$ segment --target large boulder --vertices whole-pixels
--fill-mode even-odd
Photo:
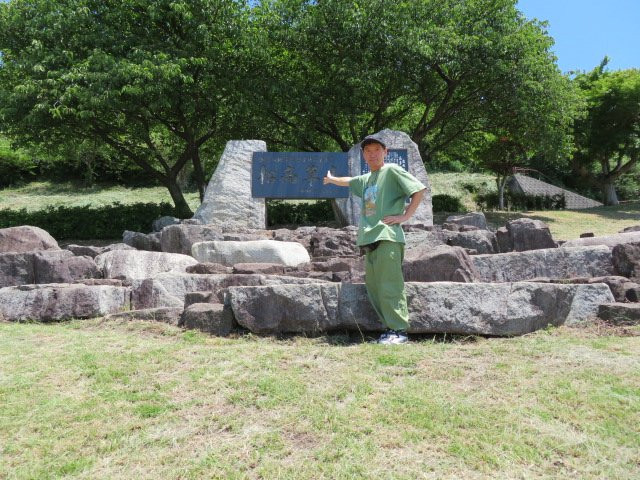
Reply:
[[[611,303],[599,305],[598,317],[614,325],[625,326],[640,325],[640,304],[636,303]]]
[[[105,285],[91,286],[76,284],[44,284],[42,285],[28,285],[0,288],[0,318],[10,321],[23,321],[32,320],[45,322],[69,319],[81,319],[102,316],[128,309],[130,305],[130,289],[126,287],[110,286]]]
[[[0,287],[34,284],[53,283],[70,283],[89,278],[96,278],[102,276],[95,262],[89,257],[78,257],[68,250],[42,250],[44,251],[17,253],[0,253]]]
[[[230,307],[221,304],[203,303],[196,303],[185,308],[180,319],[179,326],[189,329],[197,329],[210,334],[218,336],[228,336],[237,325],[233,318],[233,314]]]
[[[242,227],[251,228],[266,228],[266,217],[265,198],[254,198],[251,191],[252,180],[251,175],[253,153],[266,151],[266,142],[259,140],[235,140],[228,142],[208,185],[202,203],[195,212],[194,219],[198,220],[205,224],[211,224],[219,227],[236,228]]]
[[[162,251],[160,241],[160,234],[158,233],[144,234],[144,233],[125,230],[123,233],[123,243],[132,247],[138,250],[151,251]]]
[[[224,239],[221,228],[204,225],[198,225],[182,224],[180,225],[171,225],[163,229],[160,234],[161,251],[169,253],[178,253],[187,255],[191,255],[192,247],[194,243],[205,241],[222,240]]]
[[[434,248],[426,247],[417,247],[406,251],[403,267],[405,281],[422,282],[450,281],[455,282],[476,282],[479,276],[470,257],[463,248],[442,245]]]
[[[595,317],[600,304],[614,301],[609,289],[605,284],[582,285],[565,285],[524,282],[504,284],[458,283],[449,282],[410,283],[406,284],[410,320],[410,333],[445,333],[475,335],[522,335],[550,325],[579,323]],[[238,323],[254,332],[264,334],[294,333],[315,334],[337,330],[381,331],[383,327],[368,301],[365,287],[361,284],[321,284],[317,285],[279,285],[256,287],[228,287],[228,300]]]
[[[451,231],[443,232],[448,245],[461,247],[473,251],[478,254],[492,254],[497,252],[497,243],[495,234],[487,230],[477,230],[473,231],[459,231],[461,232]]]
[[[39,227],[31,226],[18,226],[8,228],[0,229],[0,253],[10,252],[19,253],[48,250],[60,250],[58,243],[49,233]]]
[[[246,285],[268,285],[289,283],[295,284],[318,283],[318,280],[285,276],[230,274],[214,274],[210,275],[192,274],[162,273],[151,278],[132,280],[132,305],[134,309],[140,309],[167,306],[175,307],[184,306],[185,295],[190,292],[202,292],[207,291],[214,292],[217,296],[219,303],[224,303],[224,289],[229,286]]]
[[[626,243],[615,245],[612,250],[612,257],[615,270],[619,275],[629,278],[634,277],[640,277],[640,242],[634,242],[632,243]]]
[[[167,272],[172,272],[176,273],[185,272],[187,267],[198,263],[195,259],[186,255],[158,252],[121,250],[104,253],[96,257],[95,261],[105,278],[141,279],[151,277],[157,274]]]
[[[180,219],[176,217],[170,216],[163,216],[158,218],[152,222],[152,226],[153,232],[161,232],[163,228],[164,228],[170,225],[180,224]]]
[[[116,250],[135,250],[135,248],[131,246],[124,243],[116,243],[114,244],[110,244],[106,246],[99,246],[68,244],[64,249],[71,251],[74,255],[81,256],[88,256],[94,258],[99,255],[106,252]]]
[[[351,226],[343,229],[335,229],[323,227],[318,227],[314,233],[310,236],[310,249],[312,257],[337,256],[350,256],[358,254],[358,248],[356,247],[357,231],[356,227]]]
[[[554,248],[557,246],[553,240],[548,226],[543,221],[526,218],[520,218],[507,223],[506,228],[509,234],[513,250],[520,252],[521,251]]]
[[[448,216],[445,222],[461,226],[472,226],[482,230],[488,230],[487,225],[486,218],[483,212],[472,212],[460,215]]]
[[[102,278],[101,272],[92,258],[87,256],[74,256],[70,251],[64,250],[51,252],[39,252],[34,255],[34,265],[35,283],[39,284],[52,283],[71,283],[86,279]],[[53,253],[68,254],[69,255],[50,255]]]
[[[422,248],[427,247],[435,247],[439,245],[445,245],[446,243],[443,231],[435,227],[431,230],[410,230],[405,226],[405,251],[418,247]]]
[[[238,263],[274,263],[289,266],[297,266],[311,261],[309,254],[303,246],[296,242],[283,242],[272,240],[241,241],[215,241],[195,243],[192,247],[192,256],[200,262],[213,262],[228,266],[232,266]]]
[[[556,248],[486,255],[478,255],[470,256],[482,282],[514,282],[534,279],[542,277],[564,279],[562,278],[608,276],[613,274],[613,268],[611,254],[608,248],[603,246],[590,247]]]
[[[617,245],[640,242],[640,231],[632,231],[628,232],[604,236],[590,237],[569,240],[563,244],[563,247],[588,246],[605,245],[610,248],[614,248]]]

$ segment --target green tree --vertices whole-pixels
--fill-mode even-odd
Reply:
[[[169,190],[179,216],[188,217],[192,215],[176,179],[187,163],[191,163],[201,198],[204,194],[205,180],[200,153],[203,146],[215,138],[224,137],[239,83],[237,72],[243,71],[242,34],[246,25],[248,10],[243,0],[173,0],[104,2],[96,0],[14,0],[0,6],[0,119],[4,132],[25,144],[58,144],[98,140],[119,155],[128,158]]]
[[[527,154],[523,145],[505,136],[499,137],[491,137],[487,139],[486,145],[480,152],[479,156],[483,166],[496,174],[496,183],[498,190],[498,207],[501,211],[505,208],[504,201],[504,194],[507,181],[514,173],[516,168],[525,166],[528,162]]]
[[[258,62],[266,67],[266,79],[253,92],[253,99],[260,112],[257,131],[264,132],[272,142],[290,147],[314,150],[333,146],[345,150],[367,134],[385,127],[398,128],[409,132],[427,160],[439,154],[459,151],[459,145],[477,142],[484,132],[507,131],[524,139],[525,144],[540,143],[540,148],[554,155],[566,154],[571,146],[570,127],[575,105],[575,96],[569,80],[560,74],[550,49],[552,41],[540,23],[526,20],[517,10],[515,0],[417,0],[409,2],[326,0],[319,2],[304,0],[272,0],[261,2],[253,11],[258,26]]]
[[[600,65],[590,72],[577,75],[575,81],[585,100],[587,107],[587,115],[576,121],[575,132],[576,151],[574,155],[574,169],[584,177],[592,177],[601,189],[604,203],[608,205],[617,205],[618,201],[615,183],[624,174],[633,170],[640,158],[640,70],[632,69],[610,72],[605,69],[609,59],[605,58]],[[599,172],[594,174],[593,165],[598,165]]]

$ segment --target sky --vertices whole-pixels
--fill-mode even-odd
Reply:
[[[548,34],[556,40],[552,50],[558,58],[557,62],[561,71],[566,72],[578,70],[589,71],[598,65],[605,55],[611,58],[607,68],[613,70],[640,68],[640,0],[518,0],[518,8],[528,19],[548,20]]]

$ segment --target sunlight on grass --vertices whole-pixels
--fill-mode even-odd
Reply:
[[[141,203],[157,203],[164,202],[173,203],[166,187],[130,188],[119,186],[110,186],[106,187],[98,185],[90,187],[84,187],[69,183],[33,182],[21,187],[9,188],[0,190],[0,208],[20,209],[25,208],[29,211],[39,210],[49,206],[82,206],[86,205],[97,206],[107,205],[117,202],[122,204]],[[186,192],[185,197],[191,208],[195,210],[200,204],[197,192]]]
[[[516,338],[419,341],[398,348],[301,337],[280,340],[249,335],[232,339],[213,338],[199,333],[185,337],[180,329],[165,324],[88,320],[49,325],[0,323],[0,456],[0,477],[21,478],[273,478],[298,479],[407,478],[637,478],[640,411],[640,336],[617,336],[613,332],[561,327]]]

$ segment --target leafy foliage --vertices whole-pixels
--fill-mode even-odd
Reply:
[[[466,212],[466,209],[459,198],[453,195],[444,194],[432,195],[432,207],[434,213],[446,212],[450,213],[459,212]]]
[[[57,240],[72,239],[112,239],[121,238],[123,230],[128,230],[142,232],[151,232],[153,220],[161,216],[174,215],[174,208],[168,203],[141,203],[126,205],[116,203],[107,206],[95,207],[86,206],[78,207],[50,206],[41,210],[29,212],[25,209],[18,210],[4,209],[0,210],[0,228],[5,228],[22,225],[30,225],[39,227],[47,231]]]
[[[590,180],[601,187],[605,204],[617,204],[618,201],[614,183],[624,174],[632,171],[640,158],[640,70],[633,69],[611,72],[605,70],[608,60],[606,56],[599,66],[590,72],[579,74],[575,80],[587,105],[587,115],[576,121],[575,129],[576,149],[574,157],[574,171],[581,180]],[[593,169],[594,165],[598,165],[599,173]]]
[[[330,200],[317,201],[313,203],[295,203],[280,201],[267,201],[267,222],[269,227],[281,225],[316,225],[321,223],[334,221],[334,215]]]
[[[507,209],[516,211],[545,210],[562,210],[566,208],[566,200],[564,194],[548,195],[535,195],[515,193],[506,190],[504,197],[505,205],[500,207],[500,198],[498,192],[491,192],[479,193],[475,195],[475,200],[478,206],[482,210],[493,210],[498,208],[502,210],[506,207]]]

